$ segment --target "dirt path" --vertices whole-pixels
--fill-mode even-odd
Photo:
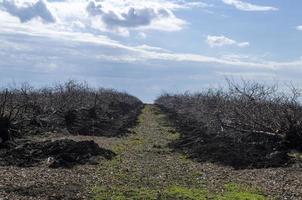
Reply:
[[[214,167],[210,164],[203,164],[197,163],[176,152],[169,148],[169,144],[178,138],[179,134],[171,127],[166,123],[165,116],[154,106],[147,105],[140,116],[138,125],[132,130],[132,134],[126,138],[118,139],[106,146],[119,154],[114,160],[105,162],[101,164],[97,174],[98,180],[98,184],[94,188],[94,198],[99,200],[112,199],[190,199],[194,200],[213,199],[222,199],[255,200],[266,199],[254,190],[228,182],[227,174],[225,174],[225,169],[220,172],[219,183],[221,187],[217,187],[216,177],[211,174],[220,171],[219,167]],[[223,176],[227,177],[224,180]]]

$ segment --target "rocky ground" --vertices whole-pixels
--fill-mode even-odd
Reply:
[[[302,169],[299,165],[280,168],[248,169],[236,170],[230,167],[206,162],[202,163],[196,162],[177,152],[169,145],[180,136],[174,129],[170,126],[165,117],[157,108],[151,105],[147,105],[139,118],[139,123],[130,132],[129,136],[113,138],[84,136],[65,136],[57,134],[35,140],[50,140],[71,139],[77,141],[93,140],[101,147],[112,151],[117,154],[113,159],[109,160],[100,157],[97,165],[77,165],[70,169],[62,168],[50,169],[46,160],[36,166],[30,167],[0,166],[0,199],[95,199],[99,200],[114,199],[184,199],[201,200],[206,199],[235,200],[260,200],[264,199],[297,200],[302,200]]]

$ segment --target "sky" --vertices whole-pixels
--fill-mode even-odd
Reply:
[[[127,92],[138,97],[145,102],[151,102],[163,92],[170,92],[199,91],[205,88],[223,86],[226,78],[252,80],[263,82],[290,82],[300,85],[302,74],[302,0],[287,1],[283,0],[0,0],[0,87],[13,83],[20,83],[27,82],[37,88],[72,79],[80,81],[85,81],[93,87],[113,88],[118,90]]]

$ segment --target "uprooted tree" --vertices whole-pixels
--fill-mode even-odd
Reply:
[[[59,84],[53,87],[36,89],[24,84],[19,88],[16,87],[0,91],[0,144],[14,137],[26,134],[38,134],[47,132],[58,131],[68,132],[72,134],[95,135],[115,136],[120,134],[125,133],[125,129],[135,122],[143,104],[140,100],[128,94],[108,89],[92,89],[85,83],[79,83],[74,81],[70,81],[64,84]]]
[[[243,133],[243,136],[254,134],[255,135],[263,135],[270,137],[280,138],[282,142],[280,145],[280,149],[293,149],[302,150],[302,106],[300,101],[300,93],[296,88],[292,87],[288,88],[287,92],[279,92],[277,85],[267,86],[257,83],[250,84],[244,81],[242,86],[229,81],[229,92],[225,99],[227,102],[223,103],[216,114],[222,128],[231,130],[238,132]]]
[[[22,92],[26,92],[23,89],[19,91],[10,91],[6,88],[0,95],[0,144],[12,139],[11,131],[13,130],[14,124],[15,123],[20,120],[20,119],[26,110],[26,106],[27,106],[26,100],[27,96]]]
[[[249,82],[243,81],[240,85],[232,81],[228,81],[228,88],[213,90],[195,94],[190,94],[172,95],[166,94],[157,99],[156,104],[169,114],[170,119],[176,124],[182,134],[181,138],[175,145],[176,147],[184,150],[192,156],[201,160],[208,160],[234,166],[239,168],[244,167],[264,167],[279,166],[288,162],[288,158],[287,153],[292,150],[302,151],[302,106],[300,102],[300,93],[296,88],[292,87],[282,92],[276,85],[269,86],[253,82]]]

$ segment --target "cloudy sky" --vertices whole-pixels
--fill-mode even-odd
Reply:
[[[249,79],[263,81],[290,81],[299,83],[302,76],[302,0],[296,0],[286,1],[282,0],[0,0],[0,85],[5,85],[13,82],[20,83],[26,81],[35,86],[43,86],[70,79],[85,80],[93,86],[109,87],[128,92],[137,96],[146,102],[150,102],[164,91],[180,92],[188,90],[196,91],[206,87],[215,87],[223,84],[225,77]]]

